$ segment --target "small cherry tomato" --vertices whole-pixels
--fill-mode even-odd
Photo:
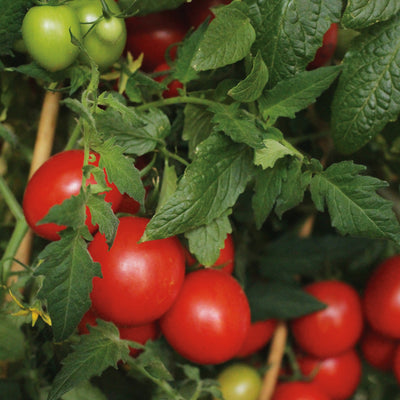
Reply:
[[[400,337],[400,255],[396,255],[382,262],[371,275],[366,285],[363,297],[363,306],[366,318],[369,323],[374,330],[386,336],[399,339]]]
[[[242,358],[247,357],[255,353],[264,347],[270,340],[274,332],[275,328],[277,324],[277,321],[272,319],[262,321],[258,321],[251,323],[251,324],[244,342],[236,357]]]
[[[179,10],[169,10],[142,16],[135,16],[126,19],[127,33],[128,31],[126,50],[131,52],[136,59],[142,52],[144,55],[142,67],[145,71],[150,72],[154,70],[157,66],[166,62],[165,54],[168,47],[182,41],[186,35],[187,27]],[[177,52],[176,45],[171,50],[170,55],[173,60]]]
[[[40,236],[49,240],[59,240],[60,236],[57,234],[66,227],[53,223],[37,224],[44,218],[52,207],[61,203],[72,196],[78,195],[82,184],[84,157],[84,152],[81,150],[71,150],[58,153],[49,158],[33,175],[26,186],[23,202],[23,211],[28,224],[34,232]],[[106,192],[105,200],[111,203],[114,212],[117,208],[122,198],[122,196],[115,185],[107,183],[111,190]],[[87,210],[87,218],[86,223],[92,234],[97,228],[91,224],[89,208]],[[89,161],[89,164],[98,166],[99,160],[99,154],[91,153],[96,157],[94,161]],[[92,184],[96,183],[92,175],[85,184]]]
[[[313,283],[305,287],[305,291],[317,298],[317,299],[328,306],[324,309],[293,320],[291,326],[293,335],[297,343],[302,350],[317,357],[324,358],[334,356],[351,349],[356,343],[361,335],[363,327],[363,319],[361,301],[359,296],[355,289],[346,283],[333,280],[327,280]]]
[[[312,383],[296,381],[291,382],[283,383],[278,384],[271,400],[331,400],[320,388]]]
[[[229,4],[232,0],[193,0],[189,3],[185,4],[184,8],[186,18],[191,26],[196,28],[200,25],[205,21],[207,17],[210,17],[210,20],[214,18],[214,14],[212,13],[211,8],[221,5]]]
[[[383,335],[371,329],[367,329],[364,333],[360,341],[360,348],[365,360],[371,365],[378,369],[385,371],[388,371],[392,369],[393,363],[394,352],[398,343],[398,341],[392,338]]]
[[[183,88],[183,84],[177,80],[172,80],[169,84],[168,82],[167,88],[162,94],[163,97],[166,98],[176,97],[180,95],[179,94],[178,89],[182,89]],[[170,68],[168,64],[167,63],[163,63],[156,67],[154,71],[155,72],[168,71]],[[160,75],[155,78],[156,81],[161,82],[168,76],[166,75]]]
[[[227,361],[236,355],[243,343],[250,325],[250,310],[247,298],[239,283],[230,275],[219,270],[211,269],[202,269],[189,273],[186,277],[180,293],[172,306],[160,320],[161,331],[170,345],[183,357],[193,362],[201,364],[217,364]]]
[[[303,374],[311,379],[312,383],[319,387],[322,391],[328,395],[331,400],[345,400],[350,398],[356,390],[360,381],[362,371],[360,359],[354,348],[337,356],[321,359],[307,355],[298,356],[297,359],[300,369]]]
[[[79,20],[72,8],[67,5],[52,6],[48,5],[31,7],[25,16],[21,27],[23,40],[27,50],[34,60],[45,69],[53,72],[61,70],[71,65],[77,57],[79,53],[79,48],[72,44],[70,30],[77,39],[81,41],[81,32]]]
[[[324,35],[323,39],[323,43],[321,47],[317,51],[313,61],[308,64],[307,69],[312,70],[326,65],[332,58],[335,52],[336,47],[337,43],[338,33],[338,26],[336,23],[332,23],[330,27]]]
[[[159,336],[160,330],[157,321],[154,321],[147,324],[136,326],[117,326],[120,334],[120,338],[133,341],[143,345],[149,340],[156,340]],[[84,315],[78,326],[78,330],[79,334],[88,334],[90,333],[87,325],[94,326],[98,325],[96,319],[99,318],[95,312],[90,308]],[[130,346],[130,356],[135,357],[141,353],[141,349],[136,349]]]
[[[107,6],[114,15],[103,15],[102,3],[98,0],[74,0],[71,4],[80,20],[83,37],[83,44],[89,55],[97,64],[100,70],[105,70],[117,61],[122,54],[126,43],[127,33],[124,19],[116,16],[121,12],[118,4],[112,0],[106,0]]]
[[[255,368],[243,363],[235,363],[228,366],[218,374],[217,381],[219,382],[222,395],[225,400],[257,400],[261,389],[262,382],[259,374]]]
[[[177,237],[169,237],[169,238],[138,243],[144,232],[149,219],[131,216],[120,217],[116,235],[110,250],[104,235],[98,232],[88,247],[90,253],[93,259],[101,264],[102,278],[97,277],[93,278],[93,289],[91,293],[92,306],[95,312],[103,319],[114,322],[115,324],[128,326],[146,324],[159,318],[169,309],[175,300],[181,288],[184,279],[185,269],[185,261],[183,248]]]

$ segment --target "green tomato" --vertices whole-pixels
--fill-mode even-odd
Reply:
[[[103,16],[103,12],[102,5],[100,0],[74,0],[71,4],[78,16],[80,22],[83,36],[83,44],[86,49],[88,54],[98,66],[100,70],[105,70],[118,60],[124,49],[127,35],[125,23],[124,19],[113,16]],[[106,0],[108,7],[113,14],[119,14],[120,10],[118,4],[113,0]],[[83,56],[84,62],[89,62]]]
[[[235,363],[227,367],[218,375],[217,380],[219,383],[221,392],[225,400],[257,400],[261,389],[262,381],[256,369],[244,363]]]
[[[72,64],[79,54],[79,48],[71,42],[70,30],[77,39],[81,41],[81,31],[78,18],[73,9],[66,5],[58,6],[35,6],[29,9],[23,20],[22,27],[22,35],[27,51],[36,62],[44,68],[52,72],[61,70]]]

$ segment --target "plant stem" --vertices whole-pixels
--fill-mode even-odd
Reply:
[[[178,155],[169,151],[169,150],[164,147],[163,147],[159,150],[168,158],[172,158],[186,166],[186,167],[189,166],[189,163],[184,159]]]
[[[214,101],[196,97],[188,96],[181,96],[179,97],[175,97],[156,101],[144,104],[135,108],[138,111],[143,111],[153,107],[158,108],[156,107],[161,107],[170,105],[181,104],[197,104],[207,106],[212,106],[219,103],[214,102]]]
[[[0,176],[0,193],[3,197],[7,205],[14,216],[17,220],[24,220],[24,215],[21,207],[16,199],[14,195],[8,186],[6,182],[2,176]]]
[[[77,141],[80,135],[81,131],[81,126],[80,121],[78,121],[66,145],[64,150],[71,150],[74,148]]]

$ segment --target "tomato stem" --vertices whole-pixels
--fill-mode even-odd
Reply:
[[[0,192],[9,208],[12,213],[17,220],[24,220],[24,215],[21,207],[16,199],[14,195],[8,186],[6,182],[2,176],[0,176]]]
[[[220,103],[209,100],[201,98],[189,96],[178,96],[180,97],[175,97],[156,101],[147,103],[137,107],[136,108],[137,111],[141,111],[146,110],[153,107],[161,107],[170,105],[181,104],[197,104],[207,106],[213,106]]]

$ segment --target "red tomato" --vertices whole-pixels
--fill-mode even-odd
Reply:
[[[201,269],[188,274],[176,301],[171,308],[160,320],[161,330],[169,344],[181,355],[190,361],[201,364],[216,364],[224,362],[232,358],[236,355],[243,343],[250,325],[250,310],[247,298],[239,283],[230,275],[219,270],[209,269]]]
[[[400,345],[398,345],[396,349],[394,354],[393,365],[393,372],[398,383],[400,384]]]
[[[328,306],[324,309],[293,320],[291,327],[294,338],[302,350],[317,357],[324,358],[334,356],[353,348],[362,333],[363,325],[363,321],[361,301],[357,292],[349,285],[341,281],[328,280],[313,283],[305,287],[306,291]]]
[[[182,41],[186,34],[187,28],[180,10],[168,10],[143,16],[135,16],[126,19],[127,35],[127,39],[126,50],[131,52],[136,59],[142,52],[144,56],[142,67],[145,71],[151,72],[159,65],[166,61],[165,54],[168,47]],[[171,50],[171,58],[174,58],[176,54],[176,45]]]
[[[175,237],[138,243],[143,234],[149,219],[132,216],[121,217],[114,241],[109,250],[104,236],[98,231],[88,248],[93,260],[100,263],[103,278],[95,277],[93,281],[93,288],[91,295],[93,309],[103,319],[111,321],[118,325],[141,325],[156,320],[168,310],[176,298],[182,285],[185,272],[185,261],[183,248],[178,239]]]
[[[67,227],[52,223],[38,224],[38,222],[46,216],[51,207],[61,203],[72,196],[78,195],[82,184],[84,156],[83,150],[68,150],[54,155],[45,162],[33,175],[29,181],[25,190],[23,201],[23,210],[28,224],[36,234],[50,240],[57,240],[61,238],[57,233]],[[106,193],[105,200],[112,204],[112,209],[115,211],[121,202],[122,196],[114,184],[107,184],[112,189]],[[90,223],[90,214],[87,208],[88,219],[85,221],[92,233],[97,229]],[[99,157],[96,153],[96,160],[89,163],[98,167]],[[85,182],[88,184],[94,184],[96,180],[92,177]]]
[[[313,384],[317,385],[322,391],[328,395],[331,400],[345,400],[351,397],[357,388],[361,378],[362,371],[360,359],[354,348],[337,356],[321,359],[316,358],[312,356],[306,355],[299,356],[297,359],[301,372],[306,376],[310,377]]]
[[[168,85],[166,90],[162,94],[164,98],[168,98],[180,96],[179,95],[178,89],[182,89],[183,88],[183,84],[177,80],[172,80]],[[159,65],[155,68],[154,72],[168,71],[170,68],[168,64],[164,63]],[[156,81],[161,82],[168,76],[166,75],[160,75],[155,78]]]
[[[314,59],[307,67],[308,70],[312,70],[326,65],[332,58],[336,48],[338,35],[338,26],[336,23],[332,23],[330,27],[325,34],[323,38],[323,43],[321,47],[317,51]]]
[[[368,281],[363,296],[363,305],[366,318],[373,329],[382,334],[394,338],[400,338],[400,255],[396,255],[386,260],[373,272]]]
[[[320,388],[312,383],[296,381],[291,382],[283,383],[277,385],[275,392],[271,400],[331,400]]]
[[[214,19],[214,15],[210,9],[210,8],[215,7],[220,5],[229,4],[232,0],[193,0],[189,3],[185,4],[184,9],[186,18],[191,26],[196,28],[200,25],[205,21],[208,16],[210,19]]]
[[[147,324],[136,326],[131,326],[125,327],[121,326],[117,326],[120,334],[120,338],[133,341],[143,345],[149,340],[154,340],[158,338],[159,334],[159,327],[157,322],[154,321]],[[78,326],[78,330],[79,334],[88,334],[90,333],[87,325],[94,326],[98,325],[96,320],[98,317],[95,312],[90,308],[84,315]],[[140,354],[141,350],[130,347],[130,356],[135,357]]]
[[[394,353],[398,342],[394,339],[385,336],[371,329],[366,329],[361,339],[360,344],[361,351],[365,359],[368,363],[376,368],[384,371],[388,371],[392,369]]]
[[[224,247],[220,251],[219,257],[213,265],[212,268],[219,269],[229,274],[232,274],[234,269],[234,260],[235,252],[233,239],[231,235],[232,234],[228,234],[224,243]],[[186,261],[189,266],[194,266],[197,262],[195,258],[191,255],[189,251],[186,250],[185,254],[186,256]]]
[[[270,340],[274,332],[277,323],[276,320],[271,319],[263,321],[258,321],[251,323],[251,324],[244,342],[242,346],[236,356],[237,357],[241,358],[249,356],[255,353],[264,347]]]

